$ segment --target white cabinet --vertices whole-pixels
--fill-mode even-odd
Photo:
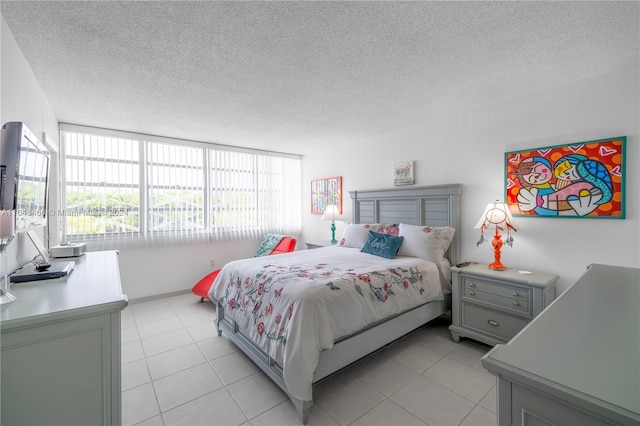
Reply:
[[[88,253],[73,259],[76,263],[74,271],[65,278],[12,284],[11,291],[18,299],[1,307],[1,404],[0,421],[2,425],[24,424],[33,425],[121,425],[121,353],[120,314],[128,302],[121,289],[117,251]]]
[[[497,377],[497,416],[499,425],[640,425],[640,269],[601,265],[591,265],[585,274],[519,334],[506,345],[497,345],[482,358],[482,365]]]

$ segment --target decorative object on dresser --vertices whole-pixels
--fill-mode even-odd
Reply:
[[[463,267],[452,267],[452,323],[450,330],[454,341],[459,342],[461,337],[468,337],[492,345],[507,342],[530,322],[555,299],[555,287],[559,276],[542,272],[520,273],[529,271],[517,271],[513,269],[498,271],[490,269],[485,265],[471,264]]]
[[[128,304],[127,297],[122,291],[116,250],[89,253],[76,259],[75,272],[63,278],[16,284],[11,287],[17,298],[16,303],[0,308],[1,392],[2,424],[56,425],[118,425],[122,423],[121,410],[121,312]]]
[[[547,309],[507,345],[497,345],[481,359],[484,368],[497,377],[497,420],[499,425],[640,425],[640,276],[640,268],[592,264],[588,270]]]
[[[342,220],[342,217],[339,211],[338,206],[334,205],[328,205],[321,219],[322,220],[331,220],[331,241],[330,239],[331,244],[335,244],[338,242],[335,238],[335,233],[336,229],[335,220]]]
[[[507,231],[507,236],[505,243],[511,247],[513,243],[513,238],[510,231],[517,231],[518,227],[515,222],[511,214],[507,205],[496,200],[495,202],[488,204],[483,214],[474,229],[481,229],[481,235],[477,245],[478,246],[484,242],[484,230],[495,227],[495,232],[493,236],[492,243],[494,250],[494,261],[488,267],[494,270],[503,270],[507,269],[505,265],[501,263],[501,250],[503,243],[501,236],[500,231]]]

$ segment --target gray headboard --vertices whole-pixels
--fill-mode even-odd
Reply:
[[[375,190],[353,191],[349,192],[352,201],[353,223],[403,223],[417,225],[450,226],[456,229],[448,254],[449,261],[454,265],[460,262],[460,199],[462,188],[462,184],[439,185],[416,187],[405,187]]]

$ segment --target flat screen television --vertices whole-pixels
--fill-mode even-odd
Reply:
[[[0,210],[6,215],[12,211],[15,216],[15,231],[21,231],[38,226],[46,225],[47,215],[47,198],[49,163],[49,153],[46,148],[23,122],[7,122],[2,127],[0,169]],[[1,232],[6,234],[6,228]]]

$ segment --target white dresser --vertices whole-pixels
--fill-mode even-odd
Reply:
[[[507,344],[496,346],[482,358],[482,365],[497,377],[497,416],[499,425],[640,425],[640,269],[593,264],[585,274]]]
[[[19,283],[13,283],[10,292],[18,298],[15,302],[1,306],[0,328],[1,336],[1,401],[0,422],[3,426],[17,424],[42,425],[121,425],[121,346],[120,313],[129,304],[121,288],[117,251],[89,252],[81,257],[68,259],[76,262],[74,271],[66,278]]]

